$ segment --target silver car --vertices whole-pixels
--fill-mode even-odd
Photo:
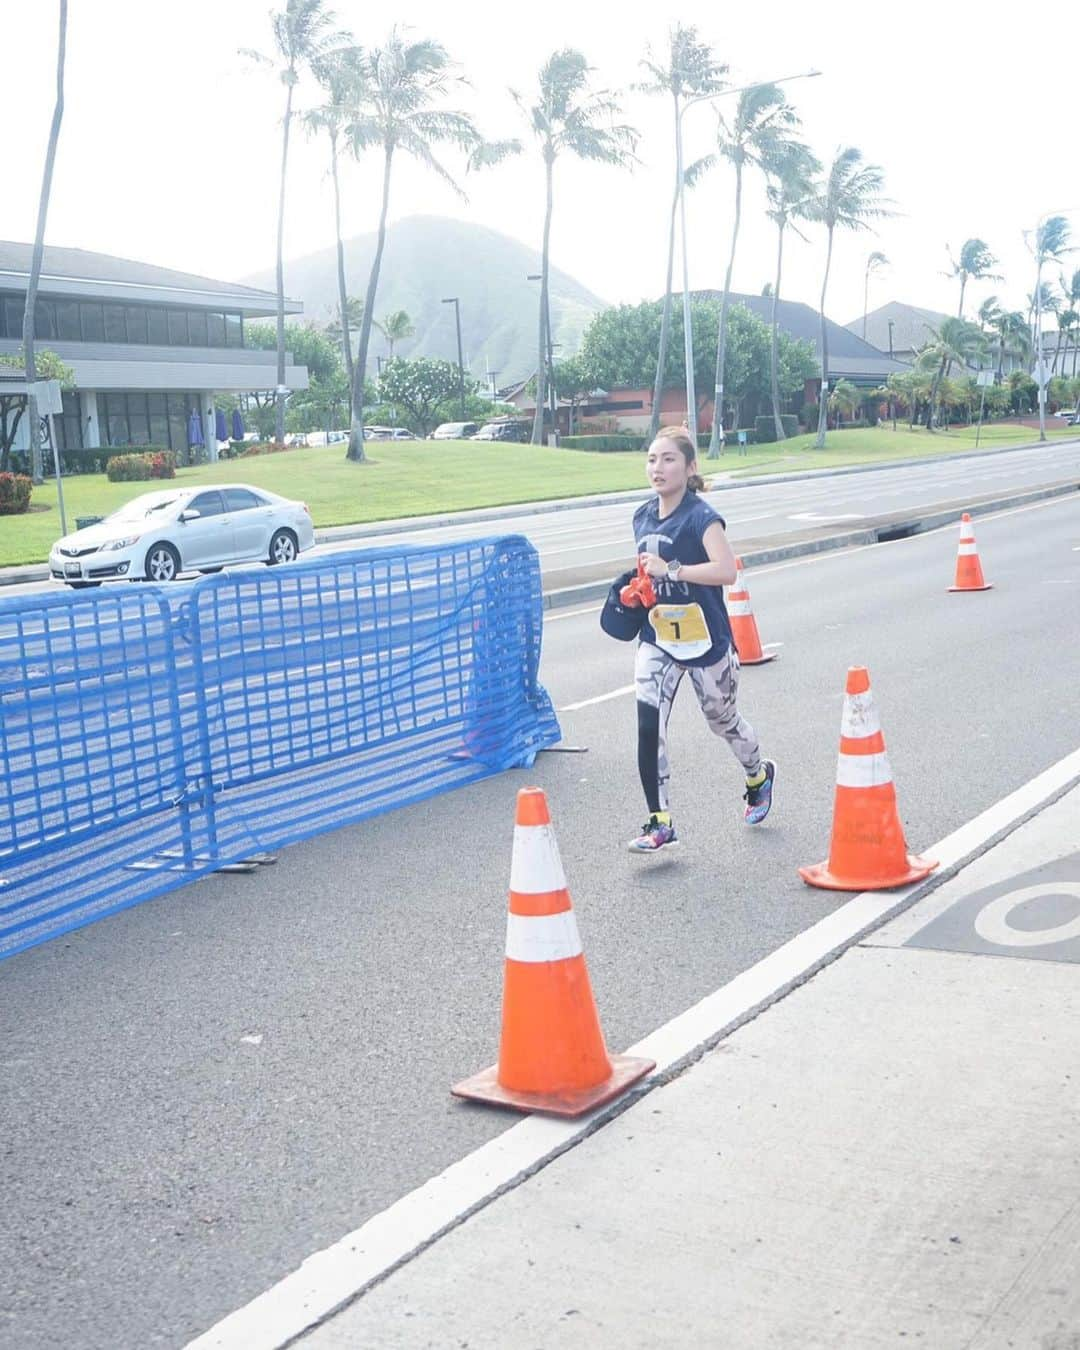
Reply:
[[[229,563],[262,561],[271,565],[291,561],[314,544],[314,525],[307,505],[243,483],[217,486],[164,489],[140,495],[103,520],[59,539],[50,552],[50,571],[53,579],[75,586],[93,586],[107,580],[146,580],[161,582],[173,581],[181,572],[218,570]]]

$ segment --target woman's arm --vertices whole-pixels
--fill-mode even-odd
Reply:
[[[731,584],[735,581],[737,572],[735,556],[727,539],[725,529],[719,521],[715,521],[704,531],[703,542],[709,561],[704,563],[686,564],[679,570],[679,580],[700,585],[722,586]],[[643,553],[641,557],[648,574],[657,579],[666,578],[668,564],[656,554]]]

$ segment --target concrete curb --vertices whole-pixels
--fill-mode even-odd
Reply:
[[[934,530],[960,520],[964,513],[977,516],[1080,492],[1080,480],[984,501],[965,507],[958,507],[907,518],[891,518],[868,527],[840,534],[741,552],[740,556],[746,567],[759,566],[818,553],[891,541]],[[555,609],[606,597],[611,584],[609,579],[546,591],[543,596],[543,608]]]

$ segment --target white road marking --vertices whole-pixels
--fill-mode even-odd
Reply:
[[[276,1350],[319,1322],[501,1194],[516,1186],[591,1133],[602,1120],[621,1109],[619,1103],[570,1121],[533,1115],[504,1131],[327,1248],[307,1258],[295,1271],[189,1343],[186,1350]],[[629,1049],[629,1054],[655,1059],[657,1067],[631,1095],[640,1096],[688,1066],[697,1056],[809,979],[830,962],[954,874],[959,867],[1015,828],[1035,809],[1080,779],[1080,748],[924,852],[940,861],[939,870],[923,882],[889,893],[861,893]]]
[[[1065,894],[1080,899],[1080,883],[1064,880],[1033,885],[996,898],[981,909],[974,921],[975,930],[982,939],[999,946],[1020,947],[1034,947],[1056,944],[1080,938],[1080,916],[1048,929],[1031,930],[1014,928],[1007,920],[1012,910],[1025,902],[1045,896],[1057,897]]]
[[[633,692],[636,687],[633,683],[604,694],[560,707],[558,712],[571,712],[589,706],[596,705]]]
[[[836,521],[860,519],[864,518],[864,513],[851,513],[826,515],[809,512],[788,515],[790,520],[800,521],[810,523],[827,523]]]

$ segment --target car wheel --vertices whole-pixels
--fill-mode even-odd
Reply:
[[[270,542],[268,557],[269,566],[294,561],[298,554],[298,542],[296,536],[290,531],[283,528],[275,532]]]
[[[145,559],[144,568],[146,580],[159,583],[175,580],[181,569],[181,561],[178,551],[168,542],[155,543],[149,550]]]

